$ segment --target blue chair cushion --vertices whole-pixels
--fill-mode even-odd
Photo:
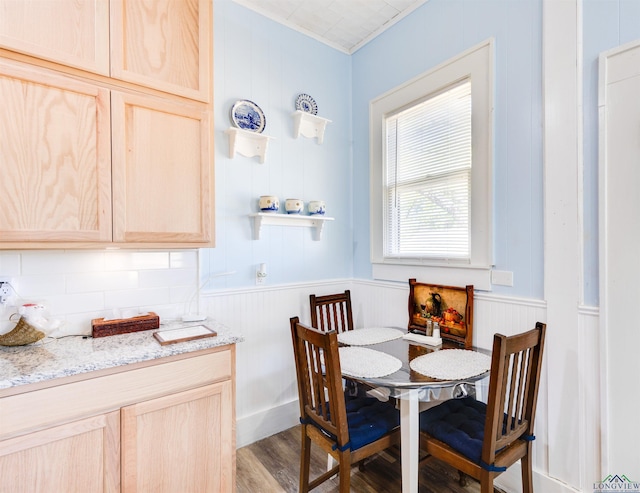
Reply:
[[[383,402],[371,397],[358,397],[351,396],[345,393],[345,402],[347,417],[349,436],[350,440],[348,445],[344,449],[356,450],[380,438],[398,426],[400,421],[399,412],[395,407],[392,402]],[[335,441],[335,436],[315,423],[314,424],[324,433]]]
[[[357,397],[346,400],[346,408],[351,450],[356,450],[380,438],[395,428],[399,426],[400,418],[399,411],[392,402],[382,402],[375,398],[369,397]]]
[[[420,418],[420,429],[437,439],[445,443],[475,463],[480,465],[483,442],[486,413],[486,404],[469,397],[461,399],[454,399],[448,400],[421,413]]]

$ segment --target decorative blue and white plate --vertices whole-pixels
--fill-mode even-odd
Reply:
[[[261,133],[264,131],[266,124],[266,118],[261,108],[255,103],[249,100],[239,100],[231,107],[231,120],[234,125],[239,128],[257,133]]]
[[[316,101],[309,95],[304,93],[298,95],[295,102],[295,106],[296,110],[298,110],[315,115],[317,115],[318,110]]]

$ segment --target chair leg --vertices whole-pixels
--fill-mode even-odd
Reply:
[[[480,488],[481,493],[494,493],[494,489],[493,484],[494,476],[491,472],[483,471],[480,475],[480,482],[481,490]]]
[[[311,440],[306,433],[306,424],[301,426],[302,433],[300,463],[300,485],[299,489],[300,493],[308,493],[309,489],[310,462],[311,448]]]
[[[532,463],[532,446],[530,441],[527,448],[527,452],[521,460],[521,465],[522,483],[523,493],[533,493]]]
[[[466,487],[468,484],[468,479],[467,475],[463,472],[459,470],[458,471],[459,475],[459,479],[458,481],[460,486],[462,487]]]
[[[350,452],[348,451],[341,455],[339,462],[339,493],[350,493],[350,483],[351,463],[351,459]]]

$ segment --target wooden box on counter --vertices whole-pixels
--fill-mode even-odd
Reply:
[[[158,329],[160,324],[159,317],[155,312],[149,312],[148,314],[124,319],[113,319],[105,320],[104,318],[92,319],[92,336],[95,338],[154,329]]]

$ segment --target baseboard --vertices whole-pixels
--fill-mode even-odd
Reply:
[[[298,400],[295,400],[288,403],[248,416],[238,419],[236,423],[236,447],[240,448],[259,440],[278,433],[299,424],[300,420],[300,410]]]
[[[522,493],[521,467],[518,461],[495,479],[495,485],[506,493]],[[576,493],[580,492],[566,484],[544,475],[539,471],[533,470],[534,491],[548,493]]]

